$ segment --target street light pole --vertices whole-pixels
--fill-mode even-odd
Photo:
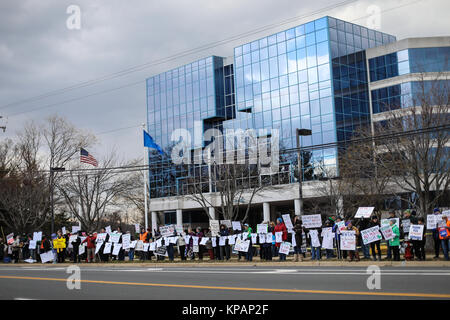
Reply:
[[[300,142],[300,136],[308,136],[312,135],[312,131],[308,129],[298,129],[297,127],[296,131],[296,135],[297,151],[298,160],[299,188],[299,215],[301,216],[303,213],[303,202],[302,183],[302,178],[303,158],[301,157]]]
[[[54,232],[54,172],[60,172],[65,171],[65,168],[59,167],[52,168],[51,166],[50,171],[50,185],[51,191],[50,195],[51,209],[51,234],[55,233]]]

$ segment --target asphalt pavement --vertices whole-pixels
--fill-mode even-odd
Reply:
[[[158,300],[289,300],[319,299],[335,300],[412,299],[450,299],[450,271],[449,267],[383,266],[378,270],[368,271],[366,266],[261,266],[257,265],[237,266],[226,266],[222,265],[212,266],[132,266],[124,265],[79,265],[79,273],[68,269],[68,265],[6,265],[0,266],[0,299],[7,300],[50,299],[120,299],[139,300],[143,299]],[[80,289],[76,288],[73,278],[80,279]]]

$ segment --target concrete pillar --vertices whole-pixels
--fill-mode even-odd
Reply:
[[[295,215],[297,216],[301,216],[302,214],[301,210],[302,206],[301,208],[301,203],[300,199],[295,199],[294,201]]]
[[[263,205],[263,221],[266,222],[271,221],[270,218],[270,203],[264,202]]]
[[[156,229],[157,231],[157,212],[152,211],[151,214],[152,229],[152,233],[153,235]]]
[[[176,212],[176,222],[177,226],[181,226],[181,228],[183,224],[182,215],[182,211],[181,209],[177,209]]]
[[[208,210],[209,214],[209,218],[212,220],[216,220],[216,216],[214,207],[209,207]]]

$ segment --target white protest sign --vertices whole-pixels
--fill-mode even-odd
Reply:
[[[253,244],[257,244],[257,235],[259,234],[255,233],[251,233],[251,240]]]
[[[144,244],[142,240],[138,240],[136,244],[135,251],[143,251],[143,244]]]
[[[135,249],[137,242],[136,240],[132,241],[131,242],[129,248],[131,249]]]
[[[236,242],[234,248],[235,251],[240,251],[241,247],[242,241],[239,237],[237,237]]]
[[[121,247],[122,249],[122,244],[120,243],[115,243],[114,246],[112,253],[112,255],[118,256],[117,255],[119,254]],[[148,250],[148,247],[147,248]]]
[[[320,241],[318,235],[318,230],[310,230],[309,235],[310,233],[311,241],[311,246],[315,248],[316,248],[321,246]]]
[[[395,234],[394,234],[391,226],[389,225],[385,225],[381,227],[380,230],[382,233],[385,239],[385,240],[389,240],[395,238]]]
[[[333,244],[334,235],[332,232],[328,232],[323,235],[322,244],[322,248],[332,250],[334,249],[334,242]]]
[[[356,235],[355,231],[342,231],[340,239],[341,249],[342,250],[347,250],[354,251],[356,248]]]
[[[403,232],[405,233],[409,233],[411,223],[410,219],[404,219],[402,220]]]
[[[66,228],[64,227],[62,227],[62,234],[66,234]]]
[[[232,221],[232,226],[233,230],[237,230],[240,231],[242,230],[241,225],[242,224],[238,221]]]
[[[178,239],[177,237],[169,237],[169,244],[176,244]]]
[[[434,214],[430,215],[427,215],[427,229],[430,230],[435,229],[443,225],[442,220],[442,214]]]
[[[322,227],[322,221],[320,213],[315,215],[304,215],[302,216],[302,220],[304,227],[309,229],[314,228]]]
[[[154,251],[158,248],[156,248],[156,244],[157,243],[153,242],[149,244],[149,251]]]
[[[193,245],[195,246],[198,246],[199,241],[199,237],[198,236],[194,236],[192,237],[193,241]]]
[[[230,245],[232,245],[236,243],[236,235],[230,235],[232,236],[228,236],[228,240]]]
[[[332,233],[332,227],[326,227],[328,228],[323,228],[321,234],[322,238],[323,237],[328,233]]]
[[[231,220],[221,220],[220,223],[221,224],[225,225],[227,228],[232,228],[232,224]]]
[[[257,233],[259,234],[261,233],[266,234],[268,231],[268,225],[266,224],[258,224],[257,227]]]
[[[270,243],[270,245],[273,241],[273,235],[272,233],[268,233],[267,235],[266,233],[266,243]]]
[[[76,241],[78,237],[78,235],[72,235],[69,237],[69,241],[70,245],[72,242],[76,242]]]
[[[54,257],[53,253],[51,250],[45,253],[40,254],[42,264],[43,263],[47,263],[45,262],[53,261]]]
[[[177,225],[176,224],[175,229],[177,234],[184,235],[184,233],[183,226]]]
[[[208,243],[209,238],[207,237],[203,237],[202,239],[201,237],[200,245],[206,245],[207,241]]]
[[[341,222],[336,222],[338,234],[345,230],[346,228],[345,221],[339,221]]]
[[[283,220],[287,229],[292,229],[294,228],[289,214],[285,214],[283,215],[282,216]]]
[[[72,232],[70,233],[74,234],[81,230],[81,227],[79,226],[72,226]]]
[[[86,244],[82,244],[81,246],[80,244],[78,251],[79,249],[78,253],[79,255],[83,255],[85,252]]]
[[[14,241],[14,234],[12,233],[10,234],[8,234],[7,237],[7,244],[12,244]]]
[[[379,229],[381,229],[377,226],[374,226],[374,227],[364,230],[361,231],[361,234],[363,242],[366,245],[377,241],[382,240],[382,236]]]
[[[292,247],[295,248],[297,246],[295,236],[295,232],[291,232],[292,236]]]
[[[156,241],[157,248],[158,248],[162,246],[162,240],[164,239],[161,238],[157,240]]]
[[[135,233],[139,234],[140,232],[140,224],[135,224]]]
[[[36,244],[37,242],[33,240],[30,240],[29,245],[29,249],[32,250],[36,249]]]
[[[247,241],[242,241],[240,245],[240,250],[238,251],[244,252],[248,252],[250,245],[250,240],[245,240]]]
[[[161,236],[166,237],[174,235],[176,231],[174,225],[169,225],[165,226],[160,226],[159,229]]]
[[[42,232],[40,231],[38,232],[34,232],[33,235],[33,240],[37,242],[40,241],[42,241]]]
[[[412,240],[423,240],[423,237],[424,225],[412,225],[411,223],[409,231],[409,238]]]
[[[198,253],[199,251],[199,245],[193,245],[193,251],[194,253]]]
[[[276,232],[275,235],[275,242],[277,243],[281,243],[283,242],[282,238],[283,232]]]
[[[105,233],[99,233],[101,234],[97,234],[96,241],[98,243],[105,241],[106,239],[107,234]]]
[[[283,244],[282,242],[279,249],[279,253],[287,255],[289,254],[291,243],[287,242],[283,242]]]
[[[369,218],[374,210],[376,208],[372,207],[359,207],[354,217],[357,218]]]
[[[222,235],[219,239],[219,246],[225,246],[225,242],[227,237],[223,236]]]
[[[98,242],[96,245],[95,254],[97,254],[101,248],[101,247],[103,243],[104,242]]]
[[[112,231],[111,226],[107,226],[105,229],[107,234],[110,234]]]
[[[129,234],[124,234],[123,236],[122,234],[122,239],[123,249],[126,250],[130,248],[131,240],[131,235]]]
[[[398,218],[391,218],[389,219],[382,219],[381,222],[381,226],[390,225],[390,220],[395,220],[395,223],[399,229],[400,227],[400,219]]]
[[[149,251],[150,243],[144,243],[143,247],[143,251],[145,252]]]
[[[104,246],[103,254],[110,254],[111,252],[112,244],[111,242],[107,242],[106,244],[105,242],[105,248]]]
[[[187,245],[190,243],[191,236],[190,235],[186,235],[185,237],[184,235],[184,240]]]
[[[218,238],[214,237],[212,239],[212,247],[216,247],[217,245],[217,239]]]
[[[209,223],[212,237],[213,236],[219,236],[220,228],[220,224],[219,220],[210,220]]]

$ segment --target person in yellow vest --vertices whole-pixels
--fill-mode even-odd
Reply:
[[[443,249],[445,260],[449,261],[449,249],[450,229],[450,221],[449,221],[447,216],[443,215],[442,218],[444,224],[442,227],[438,227],[439,233],[439,237],[441,241],[441,244]]]
[[[57,254],[57,262],[60,263],[64,263],[64,256],[65,252],[64,250],[66,247],[66,240],[64,236],[62,234],[61,230],[58,230],[57,234],[57,238],[53,240],[53,248],[56,250]]]

